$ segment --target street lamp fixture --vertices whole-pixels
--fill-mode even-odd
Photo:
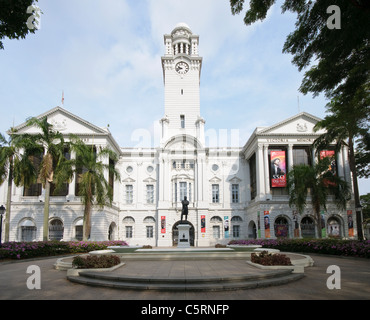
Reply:
[[[0,207],[0,246],[1,248],[2,232],[2,226],[3,216],[5,213],[6,209],[2,204]]]

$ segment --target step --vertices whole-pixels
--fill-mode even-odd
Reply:
[[[245,275],[226,277],[192,278],[146,278],[120,276],[112,274],[104,274],[89,272],[81,272],[79,276],[68,276],[67,279],[73,282],[86,285],[131,290],[151,290],[174,291],[213,291],[236,290],[252,289],[252,288],[272,286],[280,285],[301,279],[305,275],[301,274],[294,274],[288,271],[277,271],[259,275]]]

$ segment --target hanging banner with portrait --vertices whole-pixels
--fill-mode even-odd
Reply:
[[[229,238],[229,220],[228,216],[224,216],[224,236],[225,238]]]
[[[206,231],[206,226],[205,215],[202,215],[201,218],[201,233],[205,233]]]
[[[257,214],[257,232],[258,238],[261,238],[261,230],[260,215],[260,211],[258,211]]]
[[[161,233],[164,234],[166,233],[166,218],[165,216],[161,216]]]
[[[354,237],[354,233],[353,222],[352,210],[347,210],[348,226],[348,236],[350,237]]]
[[[333,150],[323,150],[321,151],[320,152],[320,159],[329,158],[330,158],[330,163],[328,169],[334,176],[337,174],[337,169],[336,162],[335,151]],[[331,185],[335,185],[336,184],[327,180],[325,182],[326,186]]]
[[[270,238],[270,222],[269,211],[264,211],[264,224],[265,234],[265,238]]]
[[[271,173],[270,171],[271,187],[274,188],[283,188],[287,186],[286,175],[286,152],[284,151],[271,151]]]

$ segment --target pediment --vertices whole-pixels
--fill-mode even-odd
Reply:
[[[222,180],[216,176],[214,177],[208,181],[212,182],[210,183],[220,183]]]
[[[77,135],[105,135],[110,134],[108,130],[98,127],[90,123],[75,115],[60,107],[57,107],[49,111],[36,117],[36,118],[41,119],[47,116],[48,122],[52,124],[54,129],[66,135],[73,133]],[[39,128],[33,127],[28,127],[26,122],[14,128],[21,134],[26,133],[32,134],[40,132]]]
[[[242,180],[239,178],[235,176],[231,177],[227,180],[227,181],[234,184],[239,184]]]
[[[319,131],[315,133],[313,129],[317,122],[323,120],[305,112],[302,113],[269,127],[263,129],[257,132],[258,135],[266,135],[297,134],[297,135],[304,134],[316,134],[321,132]]]
[[[133,183],[137,181],[135,180],[130,177],[127,178],[122,181],[124,183]]]
[[[154,178],[150,177],[148,178],[143,180],[143,182],[148,183],[155,183],[156,181]]]

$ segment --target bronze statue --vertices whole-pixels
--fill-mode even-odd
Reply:
[[[182,202],[182,206],[181,221],[187,221],[188,211],[188,209],[189,201],[188,201],[186,196],[185,196],[183,201]],[[185,216],[185,220],[183,220],[183,216]]]

